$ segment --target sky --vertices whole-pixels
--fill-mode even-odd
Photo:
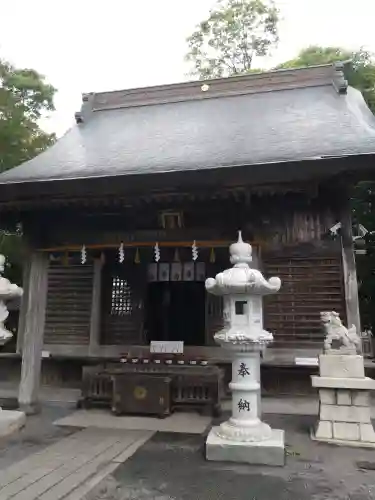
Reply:
[[[12,2],[8,0],[0,0],[0,56],[17,66],[33,68],[44,74],[48,82],[59,89],[55,99],[56,111],[42,124],[48,131],[55,131],[60,137],[74,122],[74,112],[80,109],[82,92],[105,91],[186,81],[189,68],[183,59],[187,49],[186,38],[200,21],[207,17],[210,8],[215,4],[215,0],[64,0],[19,0]],[[375,16],[375,0],[275,0],[281,12],[280,39],[278,47],[266,58],[255,62],[254,66],[268,68],[295,56],[300,49],[313,44],[341,46],[350,49],[363,48],[375,52],[375,31],[373,27]]]

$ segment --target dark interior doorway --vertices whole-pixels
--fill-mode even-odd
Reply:
[[[154,282],[149,284],[146,308],[146,322],[145,326],[148,343],[152,340],[165,341],[184,341],[185,345],[205,345],[205,288],[203,282]]]

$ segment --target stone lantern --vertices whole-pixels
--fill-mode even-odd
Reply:
[[[0,346],[2,346],[12,338],[13,334],[5,328],[4,323],[8,317],[9,313],[6,305],[6,301],[22,296],[23,290],[15,284],[13,284],[7,279],[2,276],[5,265],[5,257],[0,254]],[[21,428],[25,423],[26,418],[24,413],[19,411],[3,410],[0,406],[0,437],[7,435]]]
[[[208,293],[224,297],[224,328],[214,335],[215,341],[231,353],[232,361],[232,380],[229,386],[232,392],[232,415],[230,419],[219,426],[211,429],[206,442],[206,460],[241,462],[255,464],[284,465],[285,458],[284,443],[284,431],[273,429],[261,419],[260,354],[273,339],[272,333],[263,330],[262,296],[275,293],[280,289],[281,281],[276,277],[266,280],[260,271],[249,266],[252,261],[252,245],[243,242],[240,231],[238,241],[230,246],[230,261],[234,266],[205,281]]]

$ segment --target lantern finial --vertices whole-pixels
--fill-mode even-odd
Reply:
[[[230,261],[234,266],[238,265],[242,266],[243,265],[248,266],[249,263],[252,262],[252,248],[250,244],[244,242],[242,238],[242,231],[238,231],[238,241],[230,246]]]

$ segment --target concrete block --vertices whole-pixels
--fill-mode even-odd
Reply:
[[[360,439],[360,435],[359,424],[354,423],[342,422],[333,422],[333,435],[334,439],[352,441],[357,441]]]
[[[319,356],[320,377],[350,378],[362,378],[365,377],[363,356],[357,355],[337,355],[323,354]]]
[[[259,442],[244,442],[230,441],[220,438],[216,433],[217,427],[211,429],[206,441],[206,459],[210,461],[218,461],[242,463],[261,465],[280,466],[285,466],[285,455],[284,430],[273,429],[271,439]]]
[[[26,421],[26,417],[25,413],[18,411],[14,411],[4,410],[0,409],[0,438],[11,434],[16,431],[20,429],[24,426]]]
[[[351,391],[346,389],[338,389],[336,393],[337,400],[337,404],[340,405],[344,405],[349,406],[352,404],[351,397]]]
[[[336,405],[320,405],[320,418],[321,420],[337,422],[343,422],[370,423],[370,408],[368,407],[342,406]]]
[[[311,376],[312,386],[318,388],[328,388],[362,390],[375,390],[375,380],[368,377],[360,378],[339,378],[331,377]]]
[[[355,406],[366,406],[364,407],[370,406],[370,398],[369,391],[365,390],[363,391],[352,391],[352,404]]]
[[[371,423],[367,424],[360,424],[359,429],[360,427],[360,440],[363,441],[371,443],[375,443],[375,432]]]
[[[336,404],[336,397],[335,390],[333,389],[321,389],[319,390],[319,394],[320,402],[323,404]]]
[[[332,439],[333,435],[332,422],[324,421],[319,421],[316,427],[315,432],[315,436],[317,440],[322,439]]]

